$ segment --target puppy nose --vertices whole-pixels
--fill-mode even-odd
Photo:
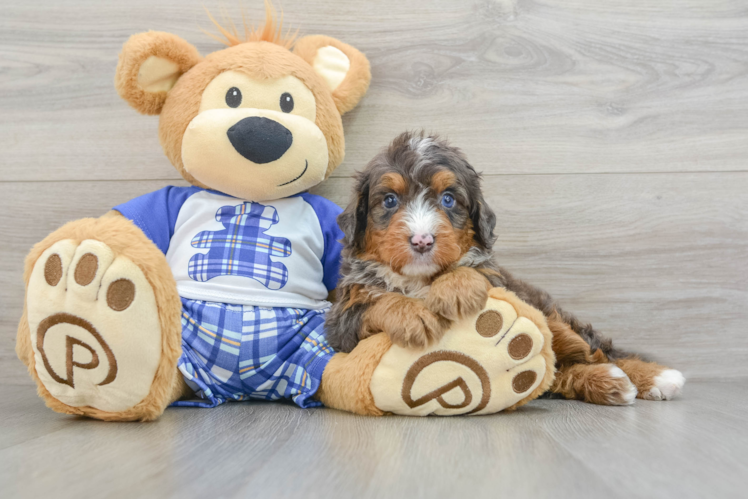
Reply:
[[[411,237],[411,245],[414,250],[420,253],[425,253],[431,250],[433,246],[434,240],[433,236],[427,233],[425,234],[421,234],[415,235]]]
[[[292,144],[293,138],[291,131],[276,121],[263,117],[254,116],[242,119],[227,130],[227,135],[232,145],[238,153],[254,163],[261,164],[272,162],[282,157]]]

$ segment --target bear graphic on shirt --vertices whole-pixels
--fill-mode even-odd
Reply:
[[[235,206],[223,206],[216,213],[216,220],[222,223],[225,229],[217,231],[201,231],[191,241],[192,247],[209,249],[207,254],[196,254],[189,260],[188,275],[195,281],[204,282],[216,277],[230,275],[252,278],[263,284],[267,289],[276,290],[283,288],[288,280],[288,269],[281,263],[272,261],[269,257],[289,257],[292,252],[291,243],[287,238],[270,236],[265,232],[280,221],[277,211],[274,207],[251,202],[245,202]]]

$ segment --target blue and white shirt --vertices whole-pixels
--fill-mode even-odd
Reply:
[[[335,220],[342,210],[332,202],[322,197],[306,193],[287,198],[260,203],[238,199],[218,192],[195,187],[176,187],[170,186],[119,205],[114,208],[136,224],[164,253],[173,273],[180,297],[204,301],[270,307],[294,307],[304,309],[321,309],[331,305],[326,300],[329,291],[335,288],[339,272],[342,233]]]

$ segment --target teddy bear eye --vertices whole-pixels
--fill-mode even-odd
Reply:
[[[227,105],[232,108],[237,108],[241,104],[242,100],[242,94],[240,90],[236,87],[232,87],[227,91],[225,99]]]
[[[293,98],[291,94],[286,92],[281,95],[280,102],[280,106],[281,110],[285,113],[290,113],[294,108],[294,102]]]

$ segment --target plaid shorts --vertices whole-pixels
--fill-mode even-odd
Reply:
[[[176,401],[173,406],[214,407],[230,400],[240,401],[250,399],[276,400],[289,397],[302,408],[322,405],[312,397],[318,389],[324,369],[334,353],[324,337],[324,321],[326,310],[312,310],[234,305],[183,299],[182,322],[182,354],[178,361],[178,367],[188,384],[195,392],[200,401]]]

